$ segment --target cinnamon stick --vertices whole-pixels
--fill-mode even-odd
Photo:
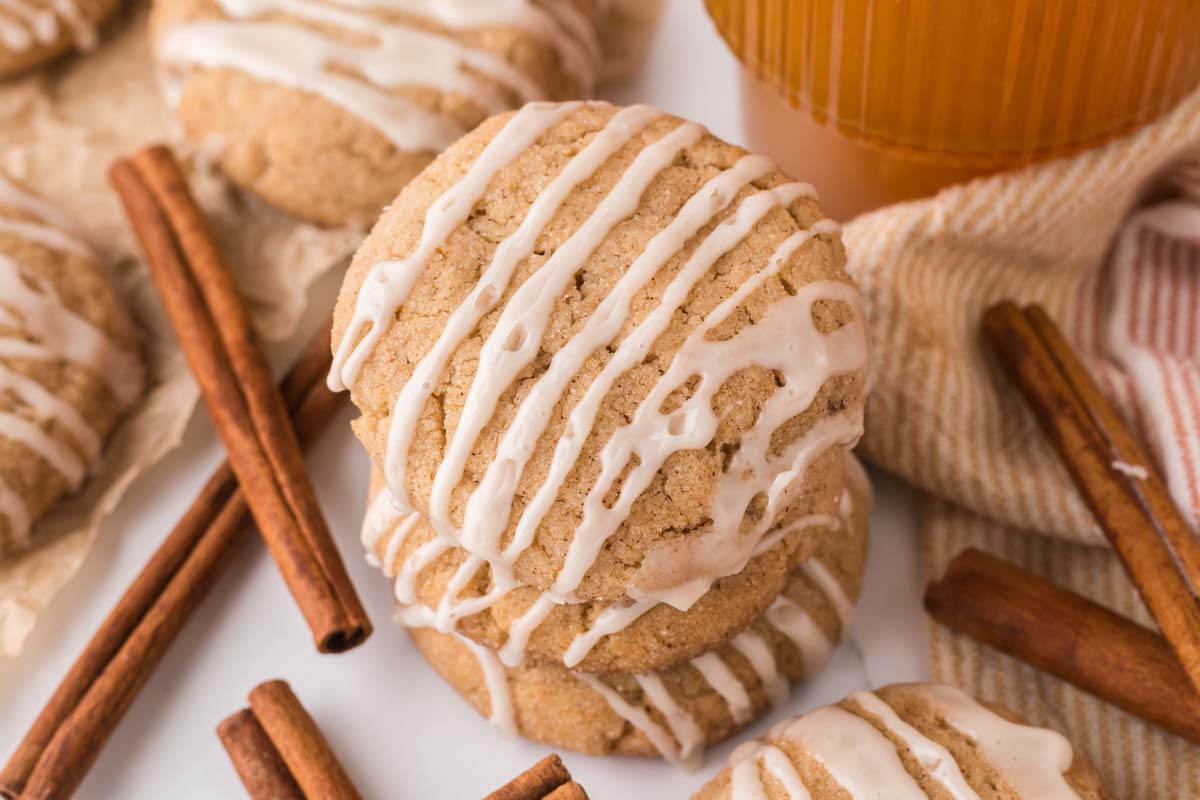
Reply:
[[[218,735],[247,791],[252,798],[269,798],[273,800],[304,800],[305,796],[291,774],[279,753],[252,711],[247,707],[222,721],[217,729]]]
[[[1044,311],[1034,306],[1023,310],[1011,303],[1001,303],[984,314],[983,332],[1000,359],[1000,363],[1028,401],[1040,425],[1055,449],[1195,688],[1200,691],[1200,602],[1196,593],[1200,582],[1200,544],[1192,535],[1152,463]]]
[[[572,780],[569,772],[557,754],[550,754],[503,786],[486,796],[485,800],[575,800],[586,800],[587,796],[582,787]]]
[[[250,707],[226,719],[218,728],[218,733],[251,797],[257,800],[274,800],[281,797],[320,798],[324,800],[359,800],[360,796],[318,727],[285,681],[273,680],[259,685],[249,694]],[[295,787],[295,794],[281,793],[288,786]]]
[[[1150,630],[1098,604],[1022,568],[973,548],[956,555],[943,578],[928,585],[924,606],[936,621],[1049,673],[1127,711],[1200,744],[1200,698],[1165,640]]]
[[[124,204],[216,428],[228,452],[231,466],[248,499],[250,510],[310,628],[320,652],[342,652],[363,642],[372,628],[352,586],[320,510],[283,403],[251,327],[234,280],[190,192],[180,168],[166,148],[153,147],[114,164],[109,176]]]
[[[560,786],[553,790],[548,794],[544,796],[543,800],[588,800],[588,796],[582,786],[572,780]]]
[[[246,504],[229,464],[221,465],[97,630],[0,773],[0,794],[7,798],[65,798],[74,791],[132,701],[219,573],[246,516]],[[325,428],[342,401],[327,389],[323,380],[330,364],[329,321],[313,337],[280,387],[302,442],[307,445]]]

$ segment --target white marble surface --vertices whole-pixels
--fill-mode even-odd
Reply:
[[[363,562],[357,534],[366,490],[367,462],[349,431],[347,410],[310,458],[320,499],[377,629],[365,646],[342,656],[319,656],[270,559],[253,533],[246,535],[213,592],[164,659],[93,768],[78,796],[84,798],[201,798],[241,796],[241,788],[213,731],[218,721],[241,706],[250,687],[273,676],[288,679],[318,721],[367,798],[479,797],[546,753],[547,747],[502,738],[431,671],[392,622],[389,583]],[[53,604],[30,639],[25,656],[0,666],[0,755],[10,753],[83,644],[190,500],[221,454],[204,414],[192,423],[184,446],[135,488],[109,524],[81,574]],[[863,598],[850,638],[820,677],[794,692],[789,703],[744,735],[760,732],[782,715],[800,712],[867,685],[927,677],[927,627],[919,602],[921,578],[912,494],[894,481],[877,477],[871,553]],[[643,78],[609,94],[617,102],[648,101],[707,124],[716,134],[739,140],[735,65],[710,27],[698,0],[672,0]],[[722,764],[733,744],[714,749],[700,773],[688,775],[656,762],[564,755],[570,769],[596,799],[623,797],[686,797]],[[330,305],[337,282],[332,276],[315,290],[312,324]]]

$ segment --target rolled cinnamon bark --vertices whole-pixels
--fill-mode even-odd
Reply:
[[[929,584],[925,596],[925,608],[936,621],[1043,670],[1129,712],[1200,744],[1200,699],[1167,642],[1152,631],[1100,605],[1035,574],[976,549],[967,549],[955,557],[942,578]]]
[[[287,411],[251,327],[237,287],[178,166],[166,147],[153,147],[114,164],[110,176],[144,250],[152,274],[238,480],[256,522],[321,652],[343,652],[366,640],[372,627],[349,579],[316,500]]]
[[[272,800],[305,800],[305,796],[284,763],[279,753],[251,710],[244,708],[224,720],[217,728],[218,735],[251,798],[268,798]]]
[[[1172,649],[1195,691],[1200,693],[1200,542],[1191,532],[1147,454],[1113,408],[1045,311],[1036,305],[1023,308],[1005,301],[986,310],[981,330],[1006,372],[1023,394],[1047,438],[1059,454],[1067,470]]]
[[[360,795],[318,727],[286,682],[278,679],[259,684],[249,695],[250,709],[276,750],[305,797],[326,800],[361,800]]]
[[[485,800],[566,800],[586,800],[587,796],[581,787],[572,780],[569,772],[557,754],[550,754],[503,786],[486,796]]]

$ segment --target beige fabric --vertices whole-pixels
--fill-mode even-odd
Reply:
[[[849,223],[845,236],[851,271],[862,284],[872,318],[878,380],[868,408],[867,430],[860,453],[931,493],[923,521],[929,575],[936,576],[963,546],[978,545],[1046,574],[1146,623],[1147,618],[1118,562],[1106,549],[1067,542],[1104,542],[1021,398],[982,350],[977,329],[983,309],[1003,297],[1042,303],[1099,375],[1102,386],[1148,439],[1171,473],[1177,444],[1161,437],[1159,404],[1123,346],[1119,299],[1109,250],[1145,212],[1130,213],[1170,193],[1187,196],[1184,176],[1200,175],[1200,96],[1198,92],[1157,123],[1127,138],[1077,156],[949,189],[932,199],[884,209]],[[1117,796],[1131,800],[1200,796],[1200,747],[1191,746],[1062,683],[934,625],[933,673],[986,699],[1002,702],[1037,722],[1063,727],[1101,768]],[[1174,276],[1195,291],[1198,270],[1175,265]],[[1200,226],[1195,226],[1195,245],[1200,248]],[[1054,536],[1020,533],[1016,527]],[[1171,484],[1182,506],[1186,498]]]

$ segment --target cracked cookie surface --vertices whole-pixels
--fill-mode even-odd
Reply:
[[[867,357],[860,298],[846,275],[838,228],[823,220],[810,188],[790,181],[769,162],[707,134],[702,128],[644,106],[621,109],[602,104],[536,105],[489,120],[442,155],[403,191],[354,257],[335,310],[335,384],[348,385],[362,414],[353,427],[400,503],[412,505],[441,534],[523,584],[573,600],[664,599],[684,609],[715,580],[741,571],[766,532],[831,509],[838,490],[831,473],[860,431]]]

